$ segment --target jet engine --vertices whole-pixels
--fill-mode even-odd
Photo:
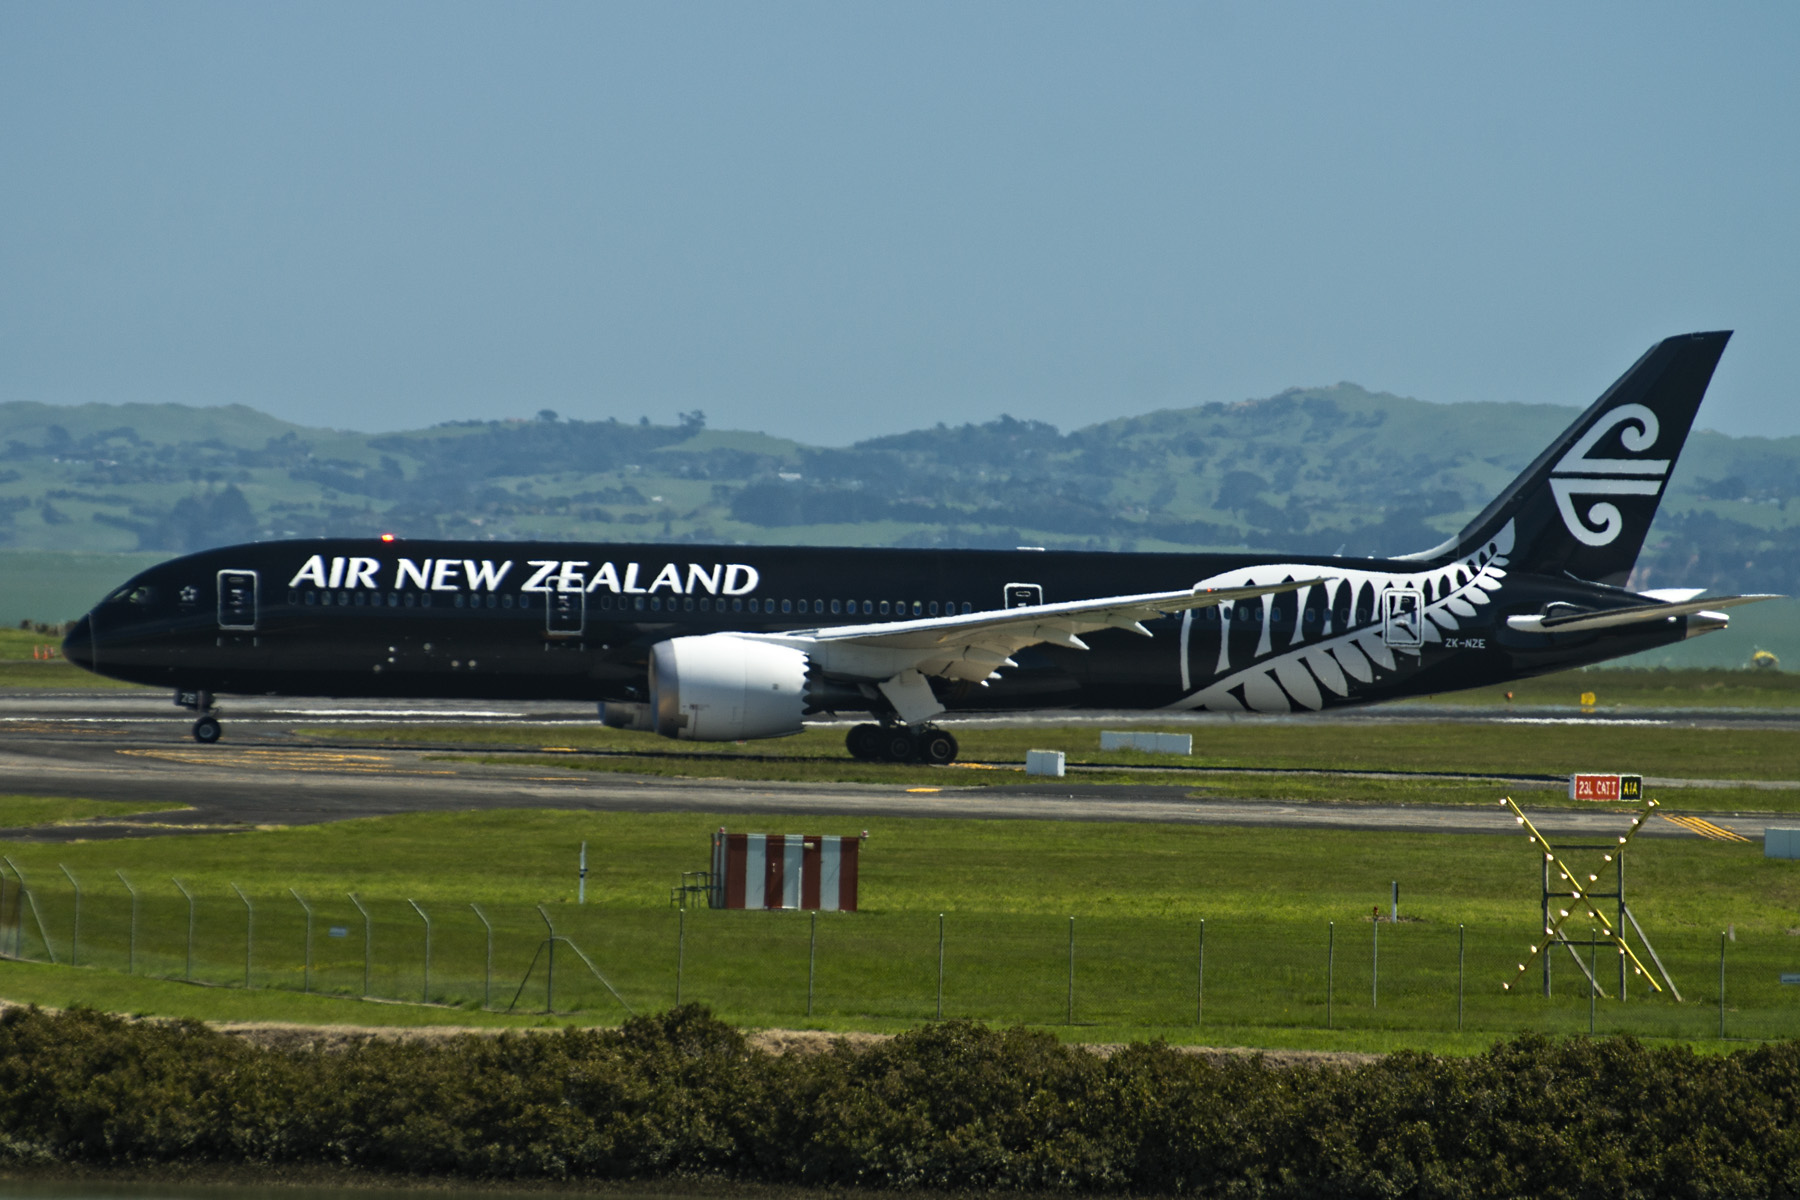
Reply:
[[[777,737],[799,733],[807,707],[807,655],[793,648],[724,634],[677,637],[656,643],[652,648],[650,680],[655,729],[662,736],[686,740],[717,741]]]

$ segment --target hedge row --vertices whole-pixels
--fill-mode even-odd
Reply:
[[[1149,1043],[1103,1059],[1038,1032],[956,1023],[929,1026],[877,1046],[772,1056],[693,1005],[611,1030],[453,1039],[439,1044],[369,1042],[341,1051],[265,1050],[199,1025],[137,1022],[79,1010],[57,1015],[14,1009],[0,1019],[0,1163],[317,1165],[480,1179],[635,1179],[704,1177],[799,1185],[1243,1196],[1800,1196],[1800,1045],[1792,1042],[1713,1057],[1619,1041],[1520,1039],[1469,1059],[1398,1053],[1366,1066],[1275,1067],[1255,1059],[1221,1063]]]

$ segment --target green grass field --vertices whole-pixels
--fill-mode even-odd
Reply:
[[[964,761],[1019,763],[1030,748],[1063,748],[1083,764],[1118,766],[1359,770],[1564,775],[1574,766],[1601,759],[1646,774],[1687,778],[1800,779],[1800,742],[1785,730],[1689,728],[1651,725],[1589,725],[1428,722],[1381,724],[1354,722],[1301,724],[1272,720],[1182,726],[1148,723],[1132,727],[1194,733],[1193,757],[1099,750],[1099,729],[1089,726],[1044,726],[958,729]],[[681,742],[594,725],[355,726],[320,730],[316,737],[414,745],[517,747],[576,759],[571,750],[626,754],[641,760],[695,761],[719,774],[732,762],[807,762],[844,759],[843,729],[820,728],[793,737],[748,743]],[[921,768],[913,767],[892,778],[916,778]],[[932,775],[957,775],[964,769],[952,767]]]
[[[1620,666],[1563,672],[1502,685],[1448,693],[1400,703],[1415,705],[1453,704],[1500,709],[1545,706],[1582,708],[1582,695],[1592,693],[1596,711],[1638,708],[1790,708],[1800,704],[1800,671],[1772,669],[1727,669],[1695,667],[1626,667]]]
[[[15,628],[0,628],[0,689],[74,690],[131,688],[135,686],[95,675],[60,658],[61,636]],[[39,657],[44,651],[54,651],[55,657]]]
[[[545,1020],[544,922],[536,903],[639,1012],[674,1003],[678,938],[682,939],[682,1000],[705,1000],[729,1021],[760,1026],[895,1030],[936,1016],[938,914],[944,914],[945,1015],[1052,1026],[1081,1041],[1153,1036],[1210,1043],[1382,1050],[1405,1046],[1467,1051],[1517,1031],[1585,1032],[1589,1016],[1585,986],[1568,957],[1554,964],[1555,997],[1502,993],[1532,935],[1538,907],[1536,861],[1523,839],[954,820],[869,819],[862,869],[862,912],[818,917],[812,1016],[807,1015],[808,960],[814,923],[806,914],[672,910],[667,898],[681,871],[705,867],[709,832],[727,820],[706,815],[514,812],[408,816],[239,834],[2,848],[32,885],[19,925],[16,880],[1,926],[28,958],[47,959],[46,936],[60,965],[7,965],[7,999],[214,1018],[356,1023],[536,1024]],[[1679,1005],[1635,982],[1628,1002],[1599,1001],[1596,1028],[1654,1038],[1703,1039],[1716,1034],[1719,936],[1727,927],[1727,1032],[1738,1038],[1800,1035],[1800,991],[1777,982],[1780,972],[1800,970],[1800,871],[1750,845],[1661,840],[1630,851],[1632,905],[1689,1001]],[[556,1007],[578,1021],[613,1022],[624,1011],[567,948],[557,956]],[[771,816],[751,823],[758,829],[858,833],[859,821]],[[483,1011],[486,938],[473,901],[495,926],[490,1006],[503,1009],[525,983],[513,1016]],[[355,892],[371,915],[371,993],[399,1003],[361,1003],[364,923],[349,894]],[[194,986],[166,980],[186,975],[188,908],[171,875],[195,894]],[[585,839],[593,866],[586,905],[574,904],[576,848]],[[1457,927],[1466,929],[1465,1031],[1457,1034]],[[305,996],[305,914],[291,887],[315,907],[312,988]],[[254,906],[253,990],[244,990],[247,910],[234,882]],[[1327,922],[1336,922],[1331,1024],[1326,1030]],[[1402,923],[1368,921],[1401,881]],[[75,946],[73,893],[59,863],[83,883],[81,943]],[[140,889],[134,968],[128,898],[119,870]],[[1197,1025],[1200,921],[1206,921],[1204,1010]],[[431,978],[424,978],[424,921],[408,902],[415,899],[432,921]],[[1070,917],[1075,931],[1074,1025],[1068,1019]],[[1380,936],[1379,995],[1371,1002],[1373,936]]]
[[[1656,794],[1672,811],[1789,812],[1800,810],[1800,783],[1786,788],[1750,787],[1749,781],[1800,781],[1800,746],[1788,731],[1764,729],[1700,729],[1647,725],[1584,726],[1459,722],[1290,724],[1276,720],[1165,727],[1194,734],[1196,754],[1188,758],[1099,749],[1099,730],[1090,726],[961,729],[964,763],[948,768],[861,763],[844,755],[841,730],[815,729],[791,738],[754,743],[682,743],[601,727],[511,725],[344,727],[310,734],[317,738],[480,751],[445,758],[675,777],[817,782],[890,783],[935,787],[993,787],[1036,783],[1016,767],[1031,748],[1062,749],[1073,781],[1187,786],[1197,798],[1319,800],[1350,803],[1493,804],[1500,793],[1492,782],[1404,777],[1442,773],[1545,777],[1539,783],[1508,786],[1538,805],[1573,805],[1558,781],[1574,770],[1617,770],[1664,778],[1747,781],[1744,787],[1658,787]],[[1393,772],[1402,778],[1371,778],[1354,772]]]
[[[77,798],[0,795],[0,828],[24,828],[179,809],[185,806],[172,802],[109,802]]]

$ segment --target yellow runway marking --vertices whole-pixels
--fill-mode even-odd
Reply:
[[[1700,836],[1713,840],[1733,842],[1747,842],[1751,839],[1698,817],[1686,816],[1670,816],[1663,813],[1664,819]]]
[[[246,748],[202,750],[124,749],[121,754],[193,765],[220,766],[230,768],[253,768],[300,773],[355,774],[393,776],[454,777],[459,773],[453,770],[399,767],[389,756],[320,751]]]
[[[920,794],[941,792],[942,788],[932,787],[915,787],[905,789],[909,793]]]
[[[316,762],[381,764],[393,761],[386,755],[344,753],[331,751],[247,748],[214,748],[210,749],[123,749],[118,752],[128,755],[157,758],[173,761],[209,764],[222,761],[245,760],[262,763]]]

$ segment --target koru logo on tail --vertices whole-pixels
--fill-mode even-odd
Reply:
[[[1589,496],[1658,495],[1671,466],[1670,459],[1591,457],[1592,452],[1613,430],[1619,430],[1619,443],[1627,452],[1640,453],[1652,449],[1659,435],[1659,422],[1653,411],[1640,404],[1625,404],[1606,413],[1554,466],[1549,484],[1566,527],[1573,536],[1588,546],[1599,547],[1611,544],[1621,533],[1625,521],[1617,505],[1604,499],[1586,500]],[[1578,511],[1577,496],[1584,497],[1585,512]]]

